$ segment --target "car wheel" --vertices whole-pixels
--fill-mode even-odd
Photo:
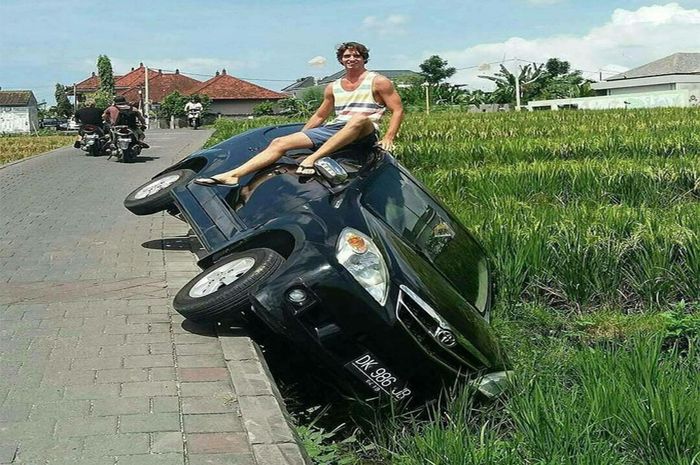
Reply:
[[[196,173],[188,169],[182,169],[165,173],[153,179],[142,185],[130,193],[124,200],[124,206],[133,213],[137,215],[146,215],[158,212],[169,208],[173,204],[173,200],[170,194],[173,188],[185,184],[195,177]]]
[[[234,319],[239,316],[240,312],[246,310],[250,307],[249,294],[266,281],[282,264],[284,260],[279,254],[270,249],[258,248],[230,255],[204,271],[191,280],[175,296],[173,304],[175,310],[188,319],[194,321],[215,321],[227,317],[226,319]]]

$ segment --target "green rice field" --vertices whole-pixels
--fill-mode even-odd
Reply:
[[[472,230],[491,254],[497,277],[498,297],[492,321],[516,372],[504,398],[491,404],[475,400],[468,389],[458,386],[426,415],[382,417],[369,432],[365,429],[354,452],[338,446],[324,463],[466,464],[621,464],[685,465],[700,464],[700,233],[700,109],[653,109],[645,110],[578,111],[471,114],[447,112],[407,115],[397,142],[396,156]],[[218,141],[243,129],[242,125],[267,125],[274,119],[217,123]]]

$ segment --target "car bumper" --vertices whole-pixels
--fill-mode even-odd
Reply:
[[[457,370],[465,374],[473,371],[464,366],[456,370],[444,363],[419,342],[397,318],[399,288],[393,285],[387,303],[382,307],[341,267],[325,257],[322,246],[308,243],[289,257],[284,266],[269,282],[252,295],[253,311],[270,329],[310,355],[320,359],[327,366],[334,368],[338,375],[353,378],[366,385],[366,379],[352,367],[352,363],[368,353],[415,392],[434,392],[445,384],[451,384],[457,376]],[[290,299],[292,291],[302,291],[306,298],[301,302],[294,302]]]

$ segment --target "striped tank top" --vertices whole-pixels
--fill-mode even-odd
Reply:
[[[333,82],[333,92],[335,104],[334,108],[336,117],[330,124],[345,122],[349,121],[354,115],[361,114],[366,115],[374,124],[377,128],[377,121],[381,118],[385,111],[385,107],[377,103],[374,98],[372,90],[372,83],[377,74],[373,72],[367,72],[360,85],[354,91],[347,91],[342,88],[341,82],[342,78]]]

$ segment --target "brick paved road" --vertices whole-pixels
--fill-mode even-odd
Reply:
[[[139,218],[130,214],[121,204],[125,195],[144,180],[200,146],[210,133],[206,131],[150,131],[147,139],[153,148],[144,151],[138,164],[120,164],[102,157],[91,158],[74,149],[66,148],[0,169],[0,464],[143,464],[176,465],[268,463],[261,457],[272,456],[271,463],[298,463],[290,435],[266,442],[251,440],[256,421],[245,427],[226,363],[246,364],[245,357],[225,356],[220,343],[211,333],[193,334],[182,328],[182,319],[171,311],[171,297],[196,271],[189,251],[176,251],[185,236],[187,226],[163,214]],[[241,344],[232,337],[226,344]]]

